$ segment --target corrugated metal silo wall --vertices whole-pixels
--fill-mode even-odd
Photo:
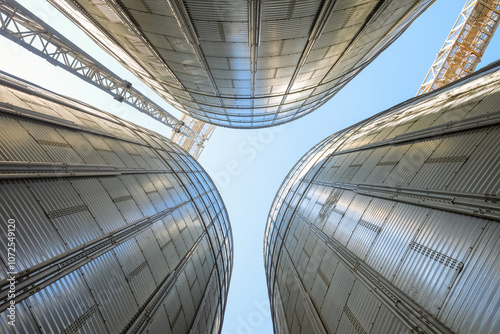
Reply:
[[[278,1],[244,0],[221,0],[215,1],[193,0],[96,1],[92,0],[49,0],[104,48],[174,106],[200,120],[218,125],[239,128],[253,128],[277,125],[293,120],[320,107],[394,41],[434,0],[380,0],[368,1],[346,0],[282,0]]]
[[[73,100],[60,96],[1,73],[0,80],[0,217],[1,244],[0,287],[1,298],[0,331],[11,333],[107,333],[134,332],[137,328],[154,333],[219,333],[222,321],[232,266],[232,237],[225,207],[213,183],[195,160],[164,137]],[[14,220],[15,250],[13,263],[7,258],[8,220]],[[15,327],[8,324],[10,300],[15,300]],[[8,298],[10,283],[5,279],[15,276],[16,297]]]
[[[425,333],[500,333],[500,208],[498,202],[500,190],[500,62],[496,62],[477,73],[450,86],[403,103],[331,136],[316,146],[298,163],[285,180],[270,211],[264,246],[266,272],[275,328],[280,333],[407,333],[417,327]]]

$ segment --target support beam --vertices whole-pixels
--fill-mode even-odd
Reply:
[[[384,199],[436,209],[459,213],[481,218],[500,219],[500,213],[497,205],[498,199],[494,196],[486,194],[472,194],[447,191],[439,191],[422,189],[416,188],[387,186],[368,184],[358,184],[335,182],[327,182],[309,181],[310,183],[355,192],[353,193]]]

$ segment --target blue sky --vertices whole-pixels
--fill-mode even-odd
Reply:
[[[263,264],[263,236],[268,213],[276,192],[290,169],[312,146],[331,134],[352,124],[414,96],[466,1],[437,0],[402,36],[342,90],[320,109],[291,123],[272,128],[255,130],[241,130],[217,128],[199,161],[215,181],[227,208],[232,225],[235,248],[235,260],[223,330],[223,334],[243,334],[272,333],[272,329]],[[59,93],[73,97],[152,129],[166,136],[170,135],[170,130],[159,123],[116,101],[105,93],[43,60],[4,38],[0,38],[0,70],[13,74]],[[178,112],[160,99],[104,52],[97,47],[81,32],[44,1],[18,1],[73,40],[108,67],[119,74],[173,114],[180,116]],[[498,59],[500,52],[500,36],[495,36],[487,49],[480,67]]]

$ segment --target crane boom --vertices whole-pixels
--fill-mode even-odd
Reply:
[[[89,83],[111,94],[117,100],[128,104],[143,113],[159,121],[172,129],[174,133],[181,133],[192,141],[202,143],[203,141],[196,133],[182,122],[137,90],[127,81],[122,79],[84,51],[59,33],[14,0],[0,0],[0,34],[20,45],[39,56],[77,76]]]
[[[478,64],[500,21],[500,0],[467,0],[455,24],[438,54],[419,90],[417,96],[434,90],[473,72]]]

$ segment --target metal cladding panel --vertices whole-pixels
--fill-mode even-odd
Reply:
[[[350,317],[350,318],[345,314],[347,313],[343,313],[338,327],[338,331],[339,333],[352,334],[359,334],[358,328],[361,332],[363,330],[358,327],[354,327],[352,320],[356,325],[357,323],[357,319],[349,313]]]
[[[203,233],[204,227],[201,219],[197,217],[192,220],[192,224],[190,224],[189,229],[190,230],[188,230],[190,234],[192,239],[195,240]],[[219,243],[221,246],[224,242],[223,237],[221,233],[216,234],[219,238]],[[217,232],[218,230],[216,222],[220,220],[217,218],[215,224],[215,228]],[[227,234],[223,236],[227,238]],[[219,226],[221,225],[220,223]]]
[[[324,301],[328,288],[329,282],[325,279],[325,275],[322,269],[322,262],[323,258],[329,257],[331,255],[326,253],[325,245],[319,242],[315,245],[311,258],[308,264],[307,271],[308,276],[311,276],[310,280],[314,280],[310,288],[311,294],[311,299],[316,308],[320,309]]]
[[[138,174],[140,175],[136,175],[136,178],[139,183],[146,194],[149,195],[152,193],[157,193],[155,194],[159,195],[158,192],[157,187],[163,186],[155,174]]]
[[[298,239],[295,248],[290,250],[291,257],[295,260],[297,261],[298,260],[302,257],[306,256],[303,251],[303,249],[308,239],[313,232],[306,228],[299,230],[301,232],[297,236]],[[290,222],[289,226],[297,225],[298,224],[302,224],[302,220],[300,218],[294,217],[294,220]],[[280,236],[280,237],[286,233],[286,231],[283,231]]]
[[[125,278],[119,263],[113,254],[106,253],[81,268],[81,270],[89,287],[92,291],[94,297],[98,305],[107,327],[109,331],[116,332],[122,329],[138,310],[139,306],[130,287]],[[104,280],[103,273],[106,273]]]
[[[146,162],[142,155],[139,152],[143,151],[142,147],[138,145],[131,144],[126,142],[122,142],[121,144],[133,159],[134,160],[136,165],[140,167],[141,166],[146,166],[151,169],[155,168],[148,162],[152,159],[148,156],[148,161]]]
[[[340,260],[335,256],[333,255],[332,251],[328,249],[325,245],[318,241],[318,245],[325,247],[325,252],[323,256],[320,260],[321,261],[318,272],[321,271],[320,275],[325,281],[328,286],[330,286],[333,277],[336,272]],[[323,304],[326,300],[325,298]]]
[[[171,319],[171,327],[173,333],[188,333],[188,321],[192,319],[186,318],[185,310],[183,305],[176,313],[168,313],[169,317]],[[171,293],[177,295],[184,305],[184,301],[185,303],[183,296],[175,286]],[[185,284],[187,283],[183,277],[179,277],[179,280]],[[185,300],[189,303],[190,301],[189,299]]]
[[[172,330],[174,326],[176,321],[176,315],[179,316],[182,308],[181,299],[175,290],[176,289],[172,289],[172,291],[166,296],[165,301],[164,307],[168,316],[169,326]]]
[[[296,270],[299,275],[302,279],[302,284],[307,290],[311,290],[315,279],[314,274],[316,274],[319,267],[320,261],[315,258],[315,254],[313,252],[315,246],[319,238],[314,234],[310,233],[307,240],[306,244],[304,246],[303,251],[297,263]]]
[[[500,103],[500,90],[498,87],[494,87],[491,92],[484,96],[478,97],[477,100],[480,100],[479,103],[470,106],[470,116],[478,115],[482,114],[486,110],[495,110]]]
[[[138,182],[138,181],[135,175],[125,175],[119,177],[122,182],[132,197],[134,202],[137,204],[140,210],[144,216],[149,216],[153,215],[156,211],[149,198],[143,188],[142,184]],[[146,179],[148,184],[150,182],[149,179]]]
[[[357,168],[357,170],[349,181],[352,183],[360,183],[364,182],[369,175],[370,172],[376,165],[379,161],[381,157],[382,150],[375,150],[371,151],[364,151],[359,154],[357,161],[355,161],[355,164],[362,164],[368,168]],[[371,168],[369,167],[374,166]]]
[[[277,20],[266,20],[266,14],[264,14],[264,19],[262,23],[262,28],[263,32],[261,36],[262,40],[265,41],[276,39],[277,36],[282,39],[285,40],[304,37],[307,37],[308,31],[314,23],[314,16],[305,17],[297,18],[293,18],[286,20],[281,20],[281,22]],[[299,50],[293,50],[287,49],[286,51],[290,52],[297,51],[301,52],[300,48],[296,48]],[[265,13],[265,7],[264,10]]]
[[[109,0],[97,3],[90,0],[50,0],[63,12],[104,48],[159,94],[182,111],[198,119],[222,126],[241,128],[263,127],[281,124],[307,114],[316,108],[319,102],[331,98],[341,86],[375,58],[381,52],[422,12],[431,4],[433,0],[377,1],[329,1],[311,0],[298,2],[294,0],[274,1],[223,1],[209,2],[197,0],[173,1],[147,1],[141,4],[131,1],[122,1],[118,4]],[[277,69],[275,76],[269,73],[269,69]],[[268,99],[277,99],[270,104]]]
[[[110,135],[125,139],[125,140],[130,139],[137,141],[137,138],[135,138],[134,134],[131,134],[129,129],[124,128],[121,123],[113,119],[109,121],[107,117],[103,116],[98,122],[95,118],[92,118],[92,121],[96,123],[96,126],[92,127],[103,132]],[[103,114],[98,112],[98,115]],[[106,140],[108,138],[103,138]]]
[[[500,165],[500,145],[497,144],[500,142],[500,132],[498,127],[494,127],[489,131],[485,131],[485,135],[480,143],[470,155],[447,188],[451,191],[477,193],[491,194],[496,196],[500,195],[500,178],[498,166]]]
[[[8,87],[3,87],[3,89],[0,89],[0,99],[3,101],[10,103],[15,104],[19,106],[24,106],[22,107],[27,108],[29,107],[24,101],[20,99],[16,92]]]
[[[102,137],[93,133],[82,133],[82,134],[85,138],[92,146],[95,150],[97,150],[102,156],[102,152],[109,151],[111,151],[110,147],[108,146]]]
[[[142,253],[156,282],[161,281],[170,271],[161,248],[171,239],[162,238],[164,239],[155,238],[154,230],[166,230],[162,222],[159,221],[152,225],[151,229],[146,230],[137,236],[136,239],[140,247]]]
[[[500,62],[496,62],[465,79],[429,94],[411,99],[329,137],[312,149],[297,163],[283,183],[270,210],[264,245],[264,258],[273,318],[276,328],[287,327],[298,332],[302,325],[309,327],[311,318],[301,316],[309,298],[322,308],[310,311],[312,317],[321,315],[327,333],[404,333],[410,330],[426,333],[497,333],[500,327],[498,292],[500,207],[495,196],[499,193],[498,174],[498,143],[500,139],[500,115],[494,104],[474,113],[483,100],[495,100],[500,80]],[[296,293],[286,288],[293,285],[302,286],[305,300],[297,299]],[[345,268],[348,285],[336,279],[338,268]],[[314,250],[328,248],[326,253],[318,253],[319,267],[312,261]],[[299,277],[290,276],[290,268],[296,268]],[[290,253],[290,263],[284,263],[282,258]],[[332,253],[332,259],[324,259]]]
[[[193,256],[191,263],[190,261],[186,266],[186,274],[188,279],[189,285],[191,292],[191,296],[195,305],[198,310],[203,298],[203,290],[201,289],[202,285],[204,287],[208,285],[209,281],[202,276],[201,277],[197,275],[196,268],[200,266],[203,261],[204,256],[200,256],[198,252]]]
[[[7,313],[5,312],[0,313],[0,329],[5,333],[20,334],[31,333],[35,334],[42,333],[34,319],[33,315],[30,311],[26,301],[21,302],[16,304],[16,321],[14,327],[7,323],[11,320],[7,317]]]
[[[174,197],[177,193],[174,188],[171,181],[175,177],[168,174],[156,174],[155,176],[158,178],[159,182],[155,181],[155,185],[158,192],[161,196],[167,207],[172,207],[176,205],[176,200],[174,200]]]
[[[393,170],[394,168],[394,163],[396,162],[389,163],[389,162],[385,164],[380,163],[375,166],[370,172],[370,173],[364,183],[373,184],[381,184],[386,180]],[[360,169],[360,171],[361,171],[365,169]]]
[[[457,282],[455,288],[459,293],[448,296],[440,312],[440,316],[444,319],[445,324],[453,331],[467,333],[477,333],[484,332],[495,333],[500,331],[500,320],[495,311],[500,307],[500,289],[499,285],[500,279],[500,226],[497,222],[493,221],[488,224],[484,231],[483,236],[473,248],[472,252]],[[477,310],[477,313],[470,313],[470,309]]]
[[[335,235],[340,223],[342,220],[347,208],[351,202],[351,201],[355,194],[349,191],[345,191],[340,194],[338,201],[336,203],[335,207],[332,207],[325,225],[322,229],[326,234],[326,235],[331,236]]]
[[[75,132],[66,130],[57,130],[64,139],[72,148],[85,164],[98,165],[103,165],[107,164],[106,162],[98,152],[84,136],[80,133]]]
[[[163,200],[159,193],[155,188],[154,190],[148,191],[146,193],[149,199],[153,205],[155,210],[158,211],[162,211],[168,208],[166,204]],[[150,177],[154,175],[141,175],[137,177],[140,183],[141,182],[143,181],[139,179],[142,177],[145,178],[152,178]],[[151,185],[154,183],[150,183]]]
[[[214,257],[210,253],[210,248],[211,246],[208,239],[207,238],[203,238],[200,243],[199,248],[200,246],[199,254],[203,254],[204,261],[204,265],[202,265],[202,269],[204,273],[203,276],[205,280],[209,277],[212,270],[215,270],[215,261]]]
[[[169,229],[169,233],[173,234],[174,238],[173,243],[175,247],[179,254],[183,257],[187,254],[189,248],[187,244],[187,240],[184,240],[182,237],[185,232],[183,232],[187,229],[187,225],[185,219],[181,213],[178,211],[173,214],[176,222],[175,228]],[[177,236],[177,238],[174,237]]]
[[[292,326],[293,317],[295,316],[296,312],[294,311],[297,304],[297,300],[303,300],[300,297],[300,292],[297,285],[296,287],[297,282],[292,280],[293,274],[289,265],[286,261],[280,258],[280,273],[283,273],[283,277],[284,276],[290,275],[290,279],[291,283],[286,285],[284,284],[279,285],[279,282],[288,282],[283,278],[279,280],[273,288],[275,289],[279,289],[279,292],[282,297],[283,305],[282,305],[285,310],[286,318],[287,323],[288,321],[288,327]],[[301,306],[303,310],[303,305],[301,305]],[[298,329],[298,326],[294,327]],[[289,285],[289,288],[286,286]]]
[[[386,221],[381,228],[381,232],[375,242],[370,248],[369,254],[366,259],[366,263],[387,279],[391,280],[407,250],[409,245],[424,222],[431,210],[424,208],[407,204],[393,203],[394,207]]]
[[[355,282],[355,279],[351,272],[341,263],[339,263],[335,270],[333,277],[330,281],[330,285],[321,308],[320,312],[326,326],[331,332],[335,332],[339,323],[343,308],[349,297],[349,295]]]
[[[356,226],[367,207],[370,204],[371,198],[366,196],[362,196],[356,195],[353,199],[341,220],[337,229],[334,234],[334,238],[345,246],[349,241]]]
[[[194,266],[194,271],[196,272],[196,276],[198,284],[201,290],[204,290],[201,288],[207,285],[203,283],[208,283],[209,277],[215,275],[215,271],[209,272],[209,270],[205,271],[204,263],[206,262],[209,255],[205,253],[205,250],[200,247],[200,252],[196,253],[194,256],[199,263],[199,265]],[[206,250],[208,253],[208,249]]]
[[[126,167],[123,162],[118,156],[117,154],[113,152],[111,148],[107,145],[103,138],[97,136],[93,134],[84,133],[83,135],[100,155],[108,165],[119,167]]]
[[[393,186],[400,186],[405,187],[411,185],[414,180],[422,177],[425,179],[434,181],[429,187],[434,188],[441,187],[437,184],[437,181],[441,182],[443,178],[443,175],[449,175],[443,173],[440,175],[441,179],[435,177],[435,174],[440,174],[442,170],[432,170],[429,174],[426,169],[426,162],[430,162],[430,158],[437,147],[439,147],[441,140],[437,139],[438,140],[430,140],[416,143],[411,145],[401,158],[396,157],[384,159],[379,164],[387,164],[393,167],[385,180],[381,184]],[[419,185],[418,188],[428,188]]]
[[[152,293],[158,284],[154,279],[151,271],[149,262],[143,258],[136,257],[133,262],[129,261],[128,257],[142,252],[135,239],[121,245],[125,247],[120,249],[116,249],[115,253],[126,276],[126,279],[138,304],[140,305],[144,305],[148,298]],[[138,260],[144,260],[138,264]],[[126,264],[127,268],[125,268],[124,264]]]
[[[386,163],[396,161],[400,161],[403,157],[408,151],[411,147],[411,146],[412,145],[408,144],[407,145],[403,145],[391,146],[390,149],[384,156],[380,162],[382,163]]]
[[[141,265],[146,262],[146,261],[136,240],[133,238],[123,243],[116,247],[114,252],[117,259],[122,269],[127,276],[139,267],[143,268]]]
[[[130,145],[137,153],[139,155],[133,156],[140,166],[147,166],[152,169],[161,169],[166,170],[170,169],[157,155],[155,151],[148,147],[141,146],[135,145]]]
[[[163,224],[165,225],[166,233],[170,236],[172,246],[175,250],[174,243],[174,239],[175,241],[178,237],[180,233],[178,225],[177,226],[178,220],[178,213],[173,212],[175,213],[166,216],[166,217],[162,218]],[[170,243],[168,247],[169,249],[170,247]],[[166,244],[165,247],[167,247]]]
[[[173,334],[169,324],[167,314],[164,307],[160,307],[151,320],[152,321],[148,323],[148,327],[146,329],[146,333],[156,333]]]
[[[372,246],[380,235],[381,231],[395,204],[391,201],[375,198],[373,198],[358,222],[346,247],[362,260],[367,261],[367,256]]]
[[[410,185],[411,187],[422,188],[431,188],[446,189],[448,185],[453,179],[458,171],[462,168],[463,164],[469,159],[471,154],[485,137],[486,133],[482,130],[462,133],[460,135],[450,136],[443,138],[440,144],[428,158],[424,162],[423,166]]]
[[[165,163],[161,158],[159,154],[162,151],[171,151],[172,147],[164,143],[164,138],[157,134],[152,132],[148,133],[146,129],[140,127],[134,123],[121,120],[130,128],[129,132],[134,135],[135,138],[132,138],[138,143],[144,146],[147,151],[154,152],[153,156],[157,157],[164,165]]]
[[[14,219],[20,223],[16,225],[16,235],[17,243],[24,246],[16,248],[16,267],[17,271],[21,271],[55,256],[58,255],[66,250],[64,243],[35,198],[32,194],[27,186],[21,182],[13,181],[2,182],[0,189],[0,214],[2,221],[6,222],[10,219]],[[0,224],[0,230],[3,236],[8,235],[7,228],[7,224]]]
[[[2,126],[2,130],[0,132],[0,143],[1,155],[4,156],[7,161],[24,161],[37,162],[52,161],[45,151],[40,151],[38,148],[38,144],[25,128],[21,125],[19,117],[13,117],[9,115],[2,114],[0,118]]]
[[[44,103],[47,101],[44,101],[37,97],[24,92],[16,91],[14,94],[22,101],[25,103],[21,105],[29,109],[39,110],[41,113],[52,116],[59,116],[47,105],[51,103]]]
[[[195,305],[199,305],[201,303],[202,295],[200,287],[198,282],[198,278],[195,271],[195,265],[197,266],[201,263],[199,256],[192,256],[192,261],[187,264],[185,268],[186,275],[191,292],[191,296]],[[202,283],[207,283],[206,281]]]
[[[123,177],[118,178],[104,178],[100,180],[100,181],[104,188],[108,193],[114,203],[119,211],[123,216],[128,223],[136,222],[145,216],[140,210],[136,202],[125,186],[122,181]],[[129,175],[128,175],[125,177],[134,177]]]
[[[97,122],[87,115],[77,111],[74,112],[79,115],[76,117],[79,119],[80,123],[79,125],[83,125],[84,126],[101,132],[105,132],[107,130],[104,128],[100,127],[98,122]]]
[[[52,284],[27,300],[30,310],[43,333],[67,333],[79,331],[84,332],[104,333],[108,332],[105,324],[99,312],[93,296],[80,272],[74,272]],[[57,303],[50,302],[53,298],[57,299]],[[72,319],[80,319],[80,321],[75,321]],[[72,299],[67,298],[68,294]]]
[[[418,235],[410,244],[407,252],[393,280],[394,284],[433,315],[437,315],[449,291],[453,287],[463,268],[471,249],[477,242],[486,225],[487,221],[481,219],[448,213],[435,210],[431,213]]]
[[[124,168],[128,167],[126,165],[123,161],[118,154],[117,154],[110,148],[106,149],[100,150],[100,153],[103,157],[106,160],[107,164],[118,167]]]
[[[95,219],[104,233],[108,233],[119,228],[124,226],[126,222],[120,212],[103,186],[99,181],[100,180],[82,179],[72,180],[72,184],[88,208],[89,211]]]
[[[370,332],[374,334],[380,333],[395,334],[413,334],[412,330],[403,324],[400,319],[391,312],[388,308],[381,304]]]
[[[130,153],[118,142],[117,141],[106,138],[103,139],[107,145],[113,152],[115,154],[118,156],[124,167],[131,168],[139,168],[139,165]],[[122,164],[117,164],[118,167]]]
[[[37,180],[35,181],[30,181],[26,182],[31,191],[47,214],[50,216],[52,215],[48,213],[54,212],[52,216],[61,216],[65,214],[59,210],[79,206],[84,204],[73,187],[70,181],[66,180]],[[59,196],[57,195],[63,193],[65,193],[64,197]]]
[[[377,142],[381,140],[386,139],[392,130],[391,128],[387,128],[383,123],[381,124],[380,125],[381,129],[378,131],[369,131],[367,135],[370,134],[371,134],[372,142],[373,143]],[[352,146],[358,146],[354,143],[352,143]],[[391,147],[390,147],[391,149],[393,148]]]
[[[316,210],[316,214],[319,213],[320,206],[316,204],[316,200],[319,195],[321,191],[319,191],[319,187],[315,185],[310,185],[305,195],[302,199],[298,208],[298,209],[303,216],[304,216],[307,220],[311,214],[312,216]]]
[[[313,320],[309,317],[306,314],[303,318],[302,316],[302,321],[300,333],[302,334],[313,333],[315,330],[315,328],[312,323]]]
[[[211,278],[208,287],[207,291],[205,293],[205,303],[204,307],[200,311],[200,317],[198,322],[194,330],[194,333],[200,333],[200,334],[209,332],[218,325],[216,323],[213,327],[213,321],[216,317],[220,310],[208,307],[213,302],[216,297],[213,293],[210,293],[210,291],[215,291],[216,289],[217,281],[214,273]]]
[[[21,89],[31,94],[38,94],[37,103],[58,107],[63,115],[63,104],[71,104],[74,123],[33,110],[16,109],[16,118],[9,117],[9,109],[0,111],[0,117],[12,120],[15,124],[0,132],[0,148],[13,146],[0,155],[0,220],[15,219],[16,260],[14,265],[7,259],[0,259],[0,318],[7,320],[9,301],[7,276],[16,271],[16,327],[8,327],[2,322],[0,331],[19,333],[72,332],[111,333],[133,330],[141,332],[148,328],[152,333],[189,332],[196,314],[206,314],[210,317],[202,320],[206,328],[219,330],[226,302],[233,256],[231,232],[227,213],[215,186],[200,165],[167,139],[138,126],[112,117],[101,111],[0,73],[0,96],[7,96],[4,84],[14,91]],[[169,294],[182,295],[175,313],[166,315],[165,298]],[[10,130],[28,136],[17,142],[11,142]],[[28,104],[19,99],[10,99],[15,107],[29,108]],[[218,266],[217,280],[207,281]],[[0,232],[7,236],[7,224],[2,224]],[[45,145],[56,148],[47,156]],[[45,118],[43,122],[33,121],[33,116]],[[64,149],[74,149],[72,154],[65,156]],[[98,124],[103,124],[110,132],[105,132]],[[164,329],[166,318],[171,320]],[[30,129],[29,134],[21,124]]]
[[[64,139],[64,138],[54,130],[49,133],[45,131],[46,125],[34,121],[24,120],[19,122],[26,130],[44,149],[53,161],[68,163],[83,163],[82,159],[78,155]]]
[[[57,218],[53,218],[52,222],[55,228],[58,232],[68,248],[69,249],[85,244],[103,235],[102,231],[89,211],[83,211]]]
[[[182,229],[180,233],[181,237],[182,237],[184,242],[186,245],[186,247],[191,244],[196,240],[193,236],[190,231],[190,229],[187,224],[182,228]],[[215,237],[211,235],[211,230],[215,227],[211,226],[208,230],[208,234],[209,233],[211,237]],[[187,222],[189,222],[189,221],[188,217],[183,219]],[[214,246],[216,245],[218,246],[214,241]]]
[[[44,180],[27,182],[28,186],[36,198],[43,208],[61,238],[69,249],[91,241],[96,238],[102,236],[102,231],[88,210],[88,206],[83,203],[69,181],[59,181],[57,182]],[[59,195],[62,193],[67,195],[63,198]]]
[[[358,280],[354,284],[352,291],[344,307],[344,316],[348,314],[348,318],[351,317],[350,321],[353,326],[357,322],[368,334],[371,330],[371,328],[377,314],[373,311],[377,311],[381,304],[381,303],[369,289]]]

